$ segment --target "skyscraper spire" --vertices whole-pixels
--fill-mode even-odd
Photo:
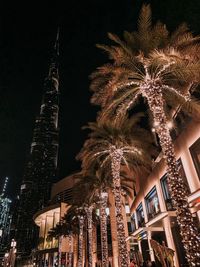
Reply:
[[[55,43],[54,48],[57,53],[58,56],[59,54],[59,37],[60,33],[60,29],[58,26],[57,32],[56,39]]]
[[[53,51],[51,59],[51,61],[49,69],[49,76],[51,77],[53,75],[58,75],[58,68],[59,52],[59,40],[60,30],[58,26],[57,32],[56,39],[54,44]]]
[[[44,82],[44,91],[39,115],[36,118],[30,153],[29,160],[25,168],[25,171],[21,188],[20,202],[19,207],[17,229],[17,242],[19,251],[29,253],[35,244],[35,237],[34,224],[32,220],[33,214],[47,205],[50,197],[51,184],[55,181],[57,173],[58,145],[58,125],[59,99],[59,77],[58,68],[59,46],[59,30],[58,30],[49,68],[48,74]]]

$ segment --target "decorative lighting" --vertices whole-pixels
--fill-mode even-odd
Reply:
[[[68,267],[72,267],[72,262],[73,248],[73,238],[71,233],[68,237],[69,239],[69,260]]]
[[[94,206],[92,205],[90,206],[85,206],[84,209],[86,213],[87,218],[88,234],[88,244],[89,242],[88,251],[89,257],[88,266],[91,267],[92,267],[93,261],[93,225],[92,214]]]
[[[82,267],[83,263],[83,233],[84,221],[84,217],[81,213],[79,216],[78,214],[79,226],[79,237],[78,252],[79,256],[78,257],[78,267]]]
[[[172,129],[174,126],[173,122],[171,121],[167,121],[167,125],[168,129]]]
[[[158,135],[160,144],[168,167],[168,172],[169,188],[175,208],[176,208],[177,218],[180,228],[180,230],[188,262],[192,266],[198,266],[197,263],[200,262],[200,236],[198,232],[197,228],[194,223],[192,215],[190,211],[189,206],[187,199],[187,192],[177,165],[176,160],[173,144],[170,134],[169,127],[166,117],[164,109],[164,105],[162,93],[162,84],[160,80],[151,78],[148,72],[148,67],[145,68],[146,74],[143,84],[142,82],[140,86],[140,90],[142,94],[147,100],[148,104],[153,116],[155,131]],[[185,101],[189,101],[190,97],[188,93],[186,96],[181,95]],[[177,90],[172,87],[164,86],[166,88],[172,90],[178,94]]]
[[[100,202],[99,200],[100,208],[100,220],[101,238],[101,244],[102,262],[102,267],[108,267],[109,260],[108,257],[108,245],[107,228],[107,217],[106,210],[107,206],[108,194],[107,192],[102,192],[100,195]]]
[[[123,157],[123,150],[121,149],[116,149],[113,145],[112,150],[112,159],[111,166],[113,179],[113,183],[114,187],[113,191],[115,199],[115,206],[117,231],[118,245],[119,255],[119,259],[120,267],[125,267],[129,266],[130,262],[129,255],[127,247],[125,231],[124,221],[122,209],[122,199],[121,190],[120,175],[120,171],[121,161]]]

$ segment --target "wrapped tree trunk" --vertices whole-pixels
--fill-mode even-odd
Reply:
[[[100,220],[101,238],[101,243],[102,261],[102,267],[107,267],[109,266],[108,251],[108,245],[107,228],[107,216],[106,212],[107,204],[108,195],[106,192],[102,192],[100,195]]]
[[[87,220],[88,236],[88,241],[89,245],[88,249],[89,259],[88,266],[91,267],[92,267],[93,261],[93,222],[92,217],[93,207],[92,205],[88,207],[86,207],[84,208],[87,216]]]
[[[174,205],[176,209],[177,216],[177,220],[179,225],[183,243],[185,250],[188,262],[190,266],[199,266],[196,264],[200,262],[200,235],[194,223],[192,215],[190,211],[189,206],[187,199],[187,192],[177,165],[174,149],[174,146],[170,134],[170,132],[167,126],[167,121],[164,109],[164,104],[160,85],[155,83],[155,81],[151,81],[151,86],[149,85],[143,88],[143,96],[147,98],[148,104],[153,116],[155,130],[158,135],[163,154],[168,168],[168,178],[169,188]]]
[[[122,202],[121,189],[120,176],[120,172],[121,160],[123,155],[123,151],[120,149],[115,149],[115,147],[112,153],[112,164],[111,162],[114,189],[113,191],[115,199],[116,222],[117,226],[118,249],[119,253],[119,263],[121,267],[125,267],[129,266],[130,262],[129,255],[127,247],[126,239],[124,222],[122,212]]]
[[[72,263],[73,249],[73,237],[71,233],[68,237],[69,239],[69,262],[68,266],[71,267],[72,267]]]
[[[83,265],[83,236],[84,220],[84,216],[82,215],[78,215],[79,223],[79,233],[78,248],[78,267],[82,267]]]

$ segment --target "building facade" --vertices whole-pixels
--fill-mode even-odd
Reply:
[[[178,224],[177,223],[176,214],[170,194],[167,178],[167,169],[161,154],[160,154],[155,163],[152,173],[147,177],[138,177],[136,188],[136,196],[131,207],[131,222],[132,232],[130,236],[133,251],[137,255],[138,250],[142,256],[143,254],[143,260],[153,260],[157,262],[158,260],[151,245],[150,240],[152,239],[174,250],[174,262],[176,267],[183,266],[187,263],[185,257],[184,249],[182,243]],[[191,208],[191,211],[197,226],[200,226],[200,160],[200,124],[191,120],[174,141],[177,162],[188,194],[187,198]]]
[[[35,213],[33,218],[35,223],[39,229],[39,238],[36,250],[34,256],[35,264],[40,267],[49,266],[58,266],[62,261],[62,265],[66,265],[69,248],[69,243],[67,238],[60,236],[60,238],[49,237],[49,231],[56,226],[67,211],[69,207],[68,203],[72,201],[73,196],[72,191],[75,182],[72,176],[69,176],[56,183],[52,187],[50,204],[46,207],[42,209]]]

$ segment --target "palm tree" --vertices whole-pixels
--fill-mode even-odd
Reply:
[[[74,188],[74,196],[76,200],[76,195],[80,200],[80,191],[83,197],[82,201],[85,212],[86,212],[88,224],[89,250],[88,248],[89,256],[89,266],[93,261],[93,254],[92,245],[94,237],[92,231],[92,221],[96,221],[95,215],[91,216],[91,210],[99,207],[100,215],[101,242],[102,258],[102,266],[108,266],[109,262],[108,257],[107,218],[106,208],[108,207],[108,196],[107,192],[110,190],[113,191],[113,186],[112,181],[110,178],[112,174],[111,174],[109,170],[104,171],[102,170],[96,171],[95,169],[97,166],[92,162],[88,171],[82,170],[76,177],[78,180]],[[125,194],[131,198],[133,197],[133,190],[135,183],[134,177],[126,177],[124,171],[122,171],[121,176],[121,186],[122,190]],[[110,221],[111,223],[112,217]]]
[[[122,199],[121,192],[120,173],[121,163],[129,167],[130,165],[135,172],[139,166],[146,164],[149,168],[151,164],[151,158],[144,151],[145,147],[149,147],[149,136],[145,132],[138,128],[134,128],[139,118],[130,120],[125,120],[121,126],[121,128],[117,128],[112,127],[111,123],[89,123],[88,128],[92,131],[89,135],[89,139],[85,141],[84,145],[77,157],[77,159],[81,159],[83,166],[88,170],[92,162],[98,163],[100,168],[107,170],[111,169],[112,175],[112,179],[114,190],[117,227],[118,237],[119,256],[120,266],[128,266],[129,262],[129,258],[126,241],[124,222],[122,214]],[[146,141],[140,141],[143,136]]]
[[[102,266],[108,267],[108,253],[107,230],[107,220],[106,209],[107,205],[106,188],[106,180],[102,179],[102,175],[100,176],[99,172],[93,170],[95,164],[90,164],[90,167],[89,171],[83,170],[79,174],[78,181],[75,187],[75,196],[77,195],[78,198],[80,198],[80,192],[82,192],[83,199],[82,200],[83,206],[85,210],[87,217],[88,226],[89,248],[89,265],[92,266],[93,258],[93,251],[92,246],[93,242],[92,223],[92,212],[93,208],[99,206],[100,208],[100,217],[101,239],[102,261]]]
[[[96,201],[97,199],[95,193],[95,187],[94,178],[91,174],[87,174],[83,171],[78,173],[75,177],[78,181],[73,188],[74,196],[74,201],[77,202],[76,200],[77,198],[80,203],[82,203],[83,211],[84,209],[87,219],[88,239],[89,246],[88,249],[89,258],[89,262],[88,263],[89,267],[92,267],[93,263],[93,221],[94,213],[93,215],[94,208],[96,205]],[[81,196],[80,194],[81,191]]]
[[[55,227],[51,229],[50,230],[48,233],[48,237],[53,238],[59,239],[63,237],[68,237],[69,247],[69,261],[68,266],[71,267],[73,266],[72,262],[73,248],[73,235],[78,233],[78,229],[76,219],[74,216],[75,215],[74,212],[73,208],[70,208],[64,216],[60,221],[61,222],[57,223]],[[60,256],[59,257],[60,259]]]
[[[153,126],[159,138],[161,148],[168,167],[168,177],[171,194],[174,201],[177,213],[177,218],[181,231],[184,246],[189,264],[193,266],[200,261],[200,255],[198,252],[200,249],[200,237],[192,217],[187,200],[187,193],[177,166],[173,143],[170,134],[167,117],[166,109],[171,108],[175,109],[180,108],[190,113],[199,115],[200,111],[200,106],[192,99],[191,94],[197,87],[200,79],[199,64],[199,37],[193,37],[185,25],[181,25],[175,32],[170,35],[165,26],[159,22],[154,27],[151,22],[151,10],[149,6],[143,6],[139,19],[137,32],[124,32],[124,40],[113,34],[109,34],[110,39],[116,42],[114,46],[97,45],[108,53],[112,63],[110,63],[98,68],[92,75],[91,89],[94,93],[91,100],[93,104],[101,105],[102,111],[98,119],[103,121],[109,119],[114,120],[117,125],[123,119],[127,112],[131,109],[142,99],[146,101],[153,120]],[[115,160],[119,159],[115,155]]]

